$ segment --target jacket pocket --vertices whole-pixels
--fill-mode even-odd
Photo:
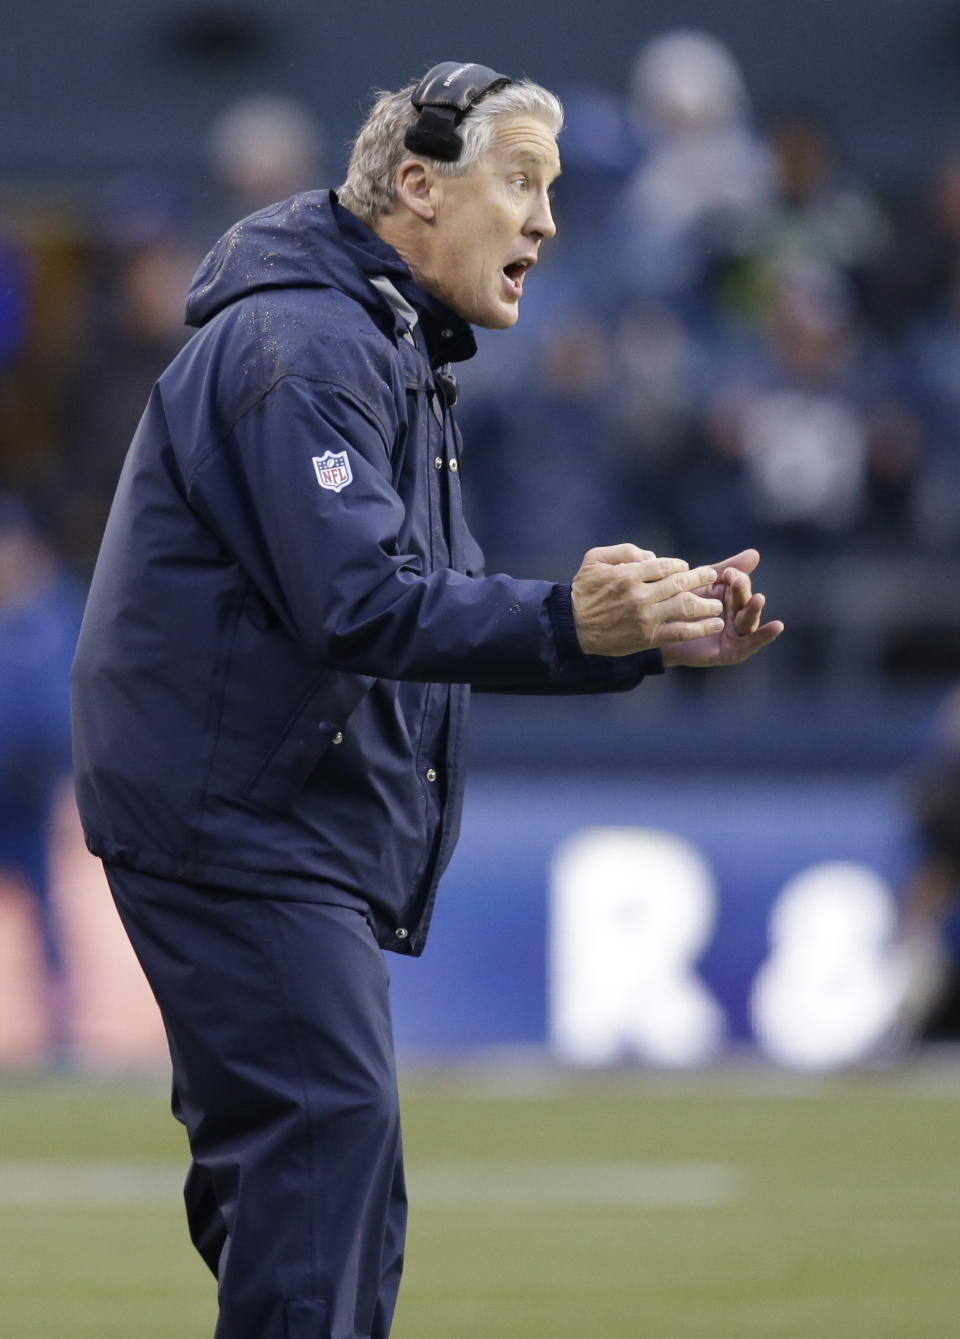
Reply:
[[[329,681],[334,676],[327,674],[314,684],[285,723],[280,735],[240,793],[243,799],[271,808],[283,808],[295,797],[332,744],[342,738],[340,721],[328,719],[331,705],[328,700]]]
[[[285,723],[278,737],[250,779],[240,791],[240,799],[278,811],[288,809],[331,745],[339,745],[351,714],[376,681],[374,677],[327,669],[313,682]]]
[[[326,1301],[318,1299],[299,1299],[286,1301],[286,1339],[330,1339],[328,1309]]]

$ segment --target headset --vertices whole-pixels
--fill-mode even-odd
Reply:
[[[514,82],[510,77],[502,75],[483,65],[448,61],[434,66],[423,78],[412,93],[411,100],[419,115],[417,122],[405,133],[404,146],[415,153],[449,162],[458,161],[462,151],[462,142],[457,130],[464,118],[482,98]]]

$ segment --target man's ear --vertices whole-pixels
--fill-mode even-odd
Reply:
[[[398,201],[404,205],[414,214],[425,221],[433,221],[436,211],[433,175],[424,163],[418,159],[411,158],[403,161],[398,170],[396,182],[396,196]]]

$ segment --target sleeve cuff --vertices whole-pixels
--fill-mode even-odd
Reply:
[[[665,673],[665,668],[660,648],[655,648],[635,654],[634,660],[641,673],[645,676]]]
[[[573,662],[598,662],[598,668],[612,678],[635,674],[645,676],[664,673],[664,667],[661,650],[657,648],[622,657],[604,657],[588,656],[583,652],[578,639],[572,605],[572,593],[570,584],[556,584],[548,597],[547,605],[561,665]]]
[[[577,635],[572,603],[572,590],[570,584],[555,584],[548,598],[548,609],[559,655],[561,662],[585,658]]]

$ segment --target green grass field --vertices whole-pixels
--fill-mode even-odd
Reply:
[[[393,1339],[868,1339],[951,1339],[960,1334],[959,1060],[917,1064],[900,1071],[804,1082],[761,1069],[692,1076],[570,1076],[548,1072],[407,1077],[404,1086],[407,1155],[412,1206],[407,1269]],[[12,1339],[211,1339],[214,1320],[213,1284],[188,1245],[179,1199],[185,1147],[159,1083],[0,1078],[0,1336]]]

